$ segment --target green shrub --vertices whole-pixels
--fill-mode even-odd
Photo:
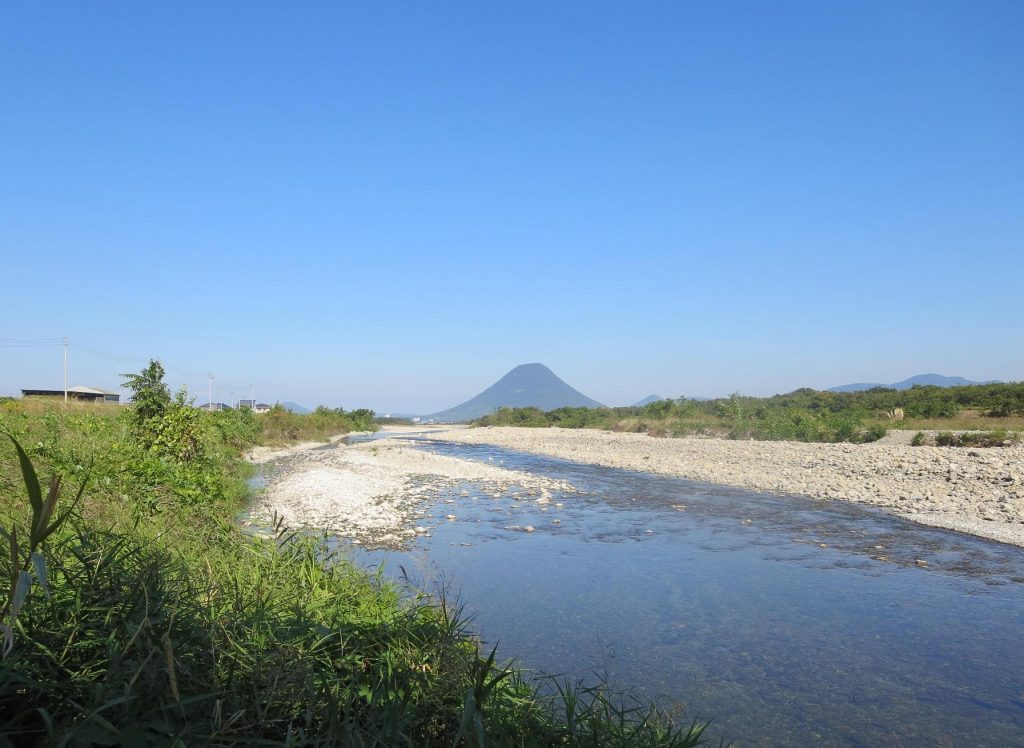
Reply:
[[[961,447],[1000,447],[1019,439],[1013,434],[1005,430],[994,430],[996,431],[955,433],[947,431],[937,435],[936,442],[938,446]]]
[[[157,437],[160,420],[172,401],[168,386],[163,381],[165,370],[159,361],[153,360],[139,374],[123,374],[125,388],[131,390],[131,422],[136,435],[143,447],[149,448]]]
[[[859,434],[861,442],[874,442],[886,436],[888,432],[887,428],[881,424],[875,424],[870,426],[865,430]]]
[[[911,446],[920,446],[924,445],[926,440],[926,436],[924,432],[918,431],[913,437],[911,441]]]

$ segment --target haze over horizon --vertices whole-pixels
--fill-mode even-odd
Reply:
[[[0,95],[11,115],[0,120],[0,257],[5,273],[0,340],[72,340],[69,382],[112,388],[152,356],[166,360],[170,385],[185,384],[203,402],[212,371],[217,399],[256,398],[428,414],[458,404],[522,363],[541,362],[586,396],[616,406],[648,395],[763,395],[856,382],[894,382],[922,372],[1011,381],[1024,379],[1024,335],[1017,289],[1024,280],[1024,43],[1024,5],[1015,2],[738,5],[568,3],[485,6],[443,2],[422,6],[309,4],[299,9],[231,4],[10,6],[0,11]],[[0,343],[0,396],[27,387],[62,387],[61,347]]]

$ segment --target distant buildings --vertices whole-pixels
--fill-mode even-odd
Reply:
[[[87,402],[99,403],[120,404],[120,394],[92,387],[76,386],[67,390],[68,399]],[[64,397],[64,390],[32,389],[21,389],[22,397]],[[258,414],[269,412],[273,408],[269,404],[255,402],[251,400],[240,400],[237,405],[238,409],[247,408]],[[216,402],[195,405],[196,409],[211,411],[231,410],[231,406],[225,403]]]
[[[265,413],[270,411],[273,406],[263,403],[257,403],[253,405],[251,400],[240,400],[237,404],[237,409],[248,409],[257,414]],[[215,402],[211,404],[207,403],[195,406],[197,409],[211,411],[231,410],[233,408],[229,404]]]
[[[76,386],[67,390],[67,398],[85,402],[120,404],[120,394],[92,387]],[[64,397],[64,390],[21,389],[22,397]]]

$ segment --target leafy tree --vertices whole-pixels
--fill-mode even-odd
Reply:
[[[131,415],[133,432],[143,448],[156,452],[179,463],[187,463],[203,456],[204,435],[200,413],[190,406],[183,390],[176,398],[172,398],[167,384],[163,381],[165,370],[158,360],[153,360],[138,374],[125,374],[125,386],[133,392]]]
[[[126,381],[124,387],[132,391],[131,401],[134,420],[137,425],[141,425],[151,419],[162,416],[172,400],[169,388],[163,381],[165,373],[164,368],[158,360],[151,360],[148,366],[138,374],[121,374]]]

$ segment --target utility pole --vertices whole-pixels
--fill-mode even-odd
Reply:
[[[67,375],[68,369],[68,347],[69,341],[67,336],[63,337],[64,359],[64,402],[67,403],[68,399],[68,379]]]
[[[208,374],[209,382],[209,403],[208,410],[212,412],[213,410],[213,405],[212,390],[214,377],[211,372]]]

